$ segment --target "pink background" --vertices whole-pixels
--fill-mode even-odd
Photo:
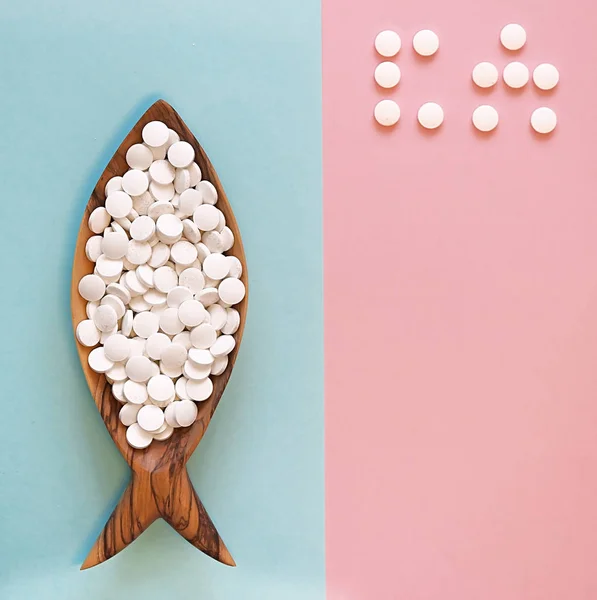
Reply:
[[[593,1],[434,0],[399,3],[388,0],[324,0],[324,160],[327,512],[328,600],[595,600],[597,596],[597,208],[594,106],[597,100],[597,10]],[[499,87],[486,94],[474,88],[469,77],[473,65],[485,59],[501,68],[510,60],[520,60],[532,68],[542,61],[555,63],[562,78],[555,93],[539,93],[531,84],[518,94]],[[374,35],[387,27],[400,32],[404,46],[397,58],[404,78],[394,91],[377,90],[372,75],[379,58],[373,50]],[[539,139],[528,126],[531,111],[542,104],[553,107],[560,120],[555,135]],[[469,122],[473,108],[485,102],[497,107],[502,122],[493,135],[476,134]],[[446,121],[437,133],[425,133],[416,125],[417,106],[432,99],[444,106]],[[521,22],[529,32],[527,45],[521,53],[509,53],[498,46],[499,29],[508,22]],[[440,34],[440,51],[433,59],[416,59],[411,48],[412,34],[427,27]],[[372,119],[374,104],[385,96],[397,100],[403,112],[395,129],[383,130]]]

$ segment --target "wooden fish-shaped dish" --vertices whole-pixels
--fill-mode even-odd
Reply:
[[[186,463],[203,437],[230,377],[240,345],[246,320],[248,293],[236,307],[240,314],[240,326],[234,335],[236,343],[224,372],[213,378],[213,393],[206,401],[198,403],[198,415],[194,424],[186,428],[177,428],[168,440],[154,443],[144,450],[133,449],[125,440],[126,428],[119,420],[119,412],[122,406],[112,395],[112,388],[103,374],[96,373],[88,366],[88,356],[91,350],[76,342],[81,363],[89,388],[110,435],[132,470],[131,481],[80,569],[90,568],[112,557],[132,542],[156,519],[162,518],[193,545],[208,555],[225,564],[235,566],[234,561],[196,493],[188,476]],[[89,215],[96,208],[105,204],[105,185],[113,176],[121,176],[129,169],[125,158],[126,152],[133,144],[142,143],[142,128],[151,121],[161,121],[178,134],[181,140],[190,143],[195,151],[195,160],[202,171],[202,179],[210,181],[216,188],[218,195],[217,206],[223,213],[235,239],[233,247],[226,254],[236,256],[242,264],[242,281],[248,291],[246,260],[238,225],[219,179],[207,155],[176,111],[166,101],[158,100],[146,111],[126,137],[106,167],[95,187],[87,205],[79,231],[73,263],[71,302],[73,327],[86,318],[86,301],[79,295],[78,284],[82,277],[93,272],[95,265],[86,258],[85,248],[87,240],[93,235],[88,226]]]

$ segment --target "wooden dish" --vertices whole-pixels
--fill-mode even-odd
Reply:
[[[81,567],[87,569],[107,560],[122,550],[133,541],[156,519],[162,518],[193,545],[208,555],[225,564],[235,566],[234,561],[192,486],[186,468],[186,463],[205,433],[230,377],[241,342],[247,311],[248,293],[237,307],[241,317],[240,327],[235,335],[236,345],[229,357],[228,366],[222,375],[213,378],[214,388],[211,398],[198,404],[199,412],[196,422],[190,427],[177,429],[169,439],[163,442],[155,441],[145,450],[137,450],[129,446],[125,438],[126,429],[119,420],[119,411],[122,405],[112,395],[111,388],[104,376],[95,372],[89,367],[87,359],[91,349],[76,342],[80,360],[89,388],[110,435],[132,470],[132,478],[122,497]],[[229,252],[241,261],[243,268],[242,280],[248,290],[246,260],[238,225],[219,179],[208,157],[187,126],[174,109],[163,100],[159,100],[148,109],[128,134],[110,161],[98,181],[89,200],[81,223],[74,256],[71,290],[71,306],[73,327],[86,318],[86,301],[78,294],[78,283],[83,276],[93,272],[94,264],[87,259],[85,252],[86,242],[92,234],[87,225],[90,213],[105,202],[104,188],[109,179],[129,170],[124,156],[131,145],[142,142],[141,131],[148,122],[159,120],[178,133],[180,138],[193,146],[203,179],[210,181],[217,189],[219,207],[235,237],[234,247]]]

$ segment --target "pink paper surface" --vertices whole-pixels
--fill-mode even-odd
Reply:
[[[597,97],[597,7],[593,1],[435,0],[397,3],[387,0],[323,0],[323,19],[327,554],[328,600],[593,600],[597,599],[597,165],[595,104]],[[489,93],[474,88],[470,75],[473,65],[487,59],[501,68],[512,59],[531,67],[550,61],[560,69],[561,81],[555,92],[541,93],[531,84],[520,92],[507,91],[501,82]],[[384,28],[396,29],[404,41],[397,59],[403,78],[396,90],[381,91],[372,80],[379,58],[372,47],[375,35]],[[496,106],[502,120],[494,135],[477,134],[469,122],[474,107],[486,103]],[[550,105],[560,118],[556,132],[546,139],[532,133],[528,123],[533,108]],[[398,127],[384,131],[372,119],[374,103],[386,97],[397,100],[403,113]],[[417,107],[428,100],[442,104],[447,117],[436,133],[422,132],[416,121]],[[499,46],[499,29],[508,22],[521,22],[528,32],[527,46],[516,54]],[[429,60],[414,57],[411,35],[424,27],[440,35],[440,52]]]

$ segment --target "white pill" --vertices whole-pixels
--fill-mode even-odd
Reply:
[[[160,360],[162,353],[171,343],[170,338],[163,333],[157,332],[148,337],[145,346],[145,351],[149,357],[155,360]]]
[[[176,405],[179,402],[173,402],[166,407],[164,411],[165,420],[168,425],[174,428],[180,427],[180,424],[176,420],[175,414],[176,410]]]
[[[126,258],[131,264],[136,266],[147,263],[152,256],[153,250],[151,246],[148,242],[143,242],[132,239],[128,243]]]
[[[213,304],[207,308],[210,317],[209,321],[212,326],[218,331],[222,329],[226,323],[227,319],[227,315],[226,308],[218,304]]]
[[[219,214],[219,219],[218,224],[214,230],[220,233],[221,233],[225,226],[226,226],[226,222],[224,214],[218,208]]]
[[[131,356],[126,363],[126,373],[129,379],[135,382],[142,383],[146,382],[152,375],[152,363],[149,358],[142,356]],[[149,313],[141,313],[144,314],[151,314]]]
[[[92,320],[95,313],[99,305],[99,302],[95,301],[93,302],[87,302],[86,307],[86,314],[88,318]]]
[[[154,400],[161,402],[165,402],[174,394],[175,390],[173,380],[166,376],[162,374],[149,378],[147,386],[149,396]]]
[[[190,333],[190,339],[192,346],[198,349],[209,349],[215,342],[217,338],[217,333],[215,328],[210,323],[202,323],[193,329]]]
[[[207,246],[202,242],[198,243],[196,246],[198,253],[198,260],[201,264],[205,259],[211,252]]]
[[[193,215],[196,209],[203,204],[203,196],[202,192],[196,189],[191,188],[180,193],[179,204],[179,210],[187,216]]]
[[[171,426],[166,424],[163,428],[164,429],[153,434],[153,439],[159,441],[164,441],[170,438],[174,432],[174,428]]]
[[[215,205],[217,203],[218,193],[214,185],[210,181],[204,180],[197,183],[195,187],[196,190],[201,193],[203,204]]]
[[[195,401],[203,401],[208,399],[211,395],[213,391],[213,384],[210,378],[208,377],[202,380],[190,380],[187,382],[186,389],[188,396]]]
[[[194,160],[195,156],[195,152],[192,146],[188,142],[180,141],[173,144],[169,149],[167,155],[170,162],[174,167],[181,168],[188,167]]]
[[[190,171],[185,168],[180,169],[176,169],[176,172],[174,180],[174,185],[176,193],[180,194],[191,187],[191,178]]]
[[[115,176],[110,179],[107,183],[105,187],[104,192],[106,198],[111,192],[118,191],[122,190],[122,176]]]
[[[241,302],[245,295],[245,287],[241,280],[229,277],[223,280],[218,289],[219,296],[223,302],[229,305],[233,305]]]
[[[221,239],[223,244],[223,251],[225,252],[229,250],[233,247],[234,243],[234,235],[231,229],[227,226],[223,228],[220,234]]]
[[[480,105],[474,111],[472,117],[472,121],[477,130],[483,132],[487,132],[491,131],[497,127],[499,120],[499,116],[497,110],[493,107],[489,105]]]
[[[80,321],[76,328],[76,338],[81,344],[87,347],[93,347],[99,343],[101,334],[91,319]]]
[[[190,174],[191,180],[190,184],[192,188],[193,187],[197,186],[201,180],[202,175],[201,170],[197,163],[193,162],[192,164],[187,167]]]
[[[139,282],[144,286],[148,288],[154,287],[154,282],[153,278],[154,270],[152,267],[147,264],[136,267],[136,277]],[[153,256],[153,248],[152,250],[152,258]]]
[[[151,305],[152,309],[157,307],[161,307],[166,308],[167,295],[161,292],[156,289],[149,289],[143,296],[144,300]]]
[[[122,183],[123,191],[132,196],[139,196],[148,190],[149,180],[145,172],[135,169],[130,169],[123,177]]]
[[[178,277],[175,270],[168,266],[163,266],[156,269],[153,275],[154,285],[156,289],[165,294],[169,293],[172,289],[178,285]]]
[[[148,432],[141,428],[138,423],[134,423],[126,429],[126,440],[130,446],[136,449],[144,449],[148,447],[153,440],[153,436]]]
[[[227,316],[226,323],[222,329],[222,333],[227,334],[234,334],[238,329],[240,325],[240,314],[236,309],[232,308],[226,308]]]
[[[126,161],[131,169],[137,169],[143,171],[147,170],[153,161],[153,155],[150,149],[142,143],[131,145],[126,154]]]
[[[118,330],[116,326],[111,330],[106,332],[101,332],[100,343],[100,344],[104,345],[109,337],[117,333]]]
[[[217,227],[219,220],[219,211],[214,206],[207,204],[202,204],[196,208],[193,214],[193,221],[201,231],[211,231]]]
[[[239,259],[235,256],[226,256],[229,264],[229,271],[228,276],[236,278],[240,278],[242,274],[242,264]]]
[[[431,56],[436,53],[439,47],[439,38],[436,33],[430,30],[421,30],[414,35],[413,40],[413,49],[420,55],[426,57]]]
[[[105,207],[110,216],[117,218],[122,218],[127,216],[130,212],[133,206],[131,196],[123,191],[115,191],[108,196],[105,203]]]
[[[146,192],[138,196],[133,197],[133,209],[140,215],[147,215],[149,209],[154,202],[153,198],[149,192]]]
[[[204,307],[198,300],[187,300],[178,307],[178,318],[186,327],[194,327],[202,323],[205,319],[207,315]]]
[[[116,295],[108,294],[101,300],[100,305],[103,306],[110,306],[115,311],[118,321],[125,315],[126,309],[124,302]],[[109,284],[112,285],[119,285],[117,284]]]
[[[152,308],[152,306],[144,300],[143,296],[132,297],[129,304],[130,308],[132,308],[134,312],[139,313],[150,311]]]
[[[536,67],[533,72],[533,81],[538,88],[544,90],[551,90],[559,83],[559,71],[554,65],[547,63],[543,63]]]
[[[172,343],[162,352],[161,361],[161,365],[162,365],[169,369],[182,368],[187,359],[187,349],[181,345]]]
[[[118,401],[122,403],[126,403],[126,399],[125,399],[123,391],[125,381],[117,381],[112,386],[112,394]]]
[[[137,336],[147,339],[152,335],[158,332],[160,320],[159,316],[153,313],[147,312],[141,312],[134,317],[133,322],[133,329]]]
[[[85,253],[88,259],[92,262],[96,262],[97,258],[102,254],[102,247],[103,237],[99,235],[94,235],[87,240],[85,248]]]
[[[510,87],[514,89],[519,89],[526,85],[529,79],[529,69],[522,63],[514,61],[504,66],[503,75],[504,82]]]
[[[475,66],[472,72],[472,79],[477,86],[481,88],[489,88],[495,85],[499,78],[499,73],[496,66],[489,62],[481,62]]]
[[[113,383],[119,382],[124,383],[127,379],[125,368],[125,364],[122,362],[116,362],[112,368],[105,374],[107,379],[111,379]]]
[[[105,293],[106,287],[105,282],[98,275],[90,274],[84,276],[80,281],[78,287],[79,294],[86,300],[91,301],[97,301],[101,299]]]
[[[167,301],[168,307],[173,308],[178,308],[184,301],[191,300],[193,296],[191,290],[186,287],[180,286],[176,286],[169,291],[167,297]]]
[[[130,355],[130,339],[121,334],[115,334],[110,336],[104,345],[105,356],[114,362],[124,362]]]
[[[188,351],[192,346],[190,338],[190,332],[184,331],[179,334],[175,335],[172,339],[172,343],[180,344]]]
[[[191,348],[188,352],[188,356],[191,361],[196,365],[201,366],[208,366],[213,363],[214,357],[210,351],[211,350],[205,349]]]
[[[135,337],[131,339],[130,348],[131,349],[130,356],[141,356],[145,355],[145,351],[146,339],[144,339],[139,337]]]
[[[159,326],[163,332],[169,335],[175,335],[183,331],[185,327],[183,323],[179,320],[177,308],[168,308],[159,315]]]
[[[138,276],[136,271],[128,271],[125,275],[124,280],[124,284],[131,294],[131,296],[138,296],[144,294],[148,289],[140,280]]]
[[[123,231],[127,231],[128,232],[130,230],[131,222],[128,218],[129,217],[122,217],[124,218],[119,218],[115,219],[115,222],[119,225]]]
[[[205,307],[207,307],[217,302],[220,298],[217,288],[213,287],[206,287],[196,294],[196,299],[200,301]]]
[[[156,226],[157,232],[166,238],[164,241],[173,243],[179,240],[183,232],[183,223],[178,217],[173,214],[164,214],[157,219]]]
[[[201,239],[201,235],[200,231],[193,221],[189,219],[185,219],[182,221],[183,229],[183,233],[187,240],[192,243],[195,244],[199,243]]]
[[[165,375],[174,380],[182,375],[182,366],[170,366],[162,361],[160,363],[160,369],[161,373]]]
[[[388,127],[396,124],[400,117],[400,110],[397,104],[392,100],[385,99],[377,103],[374,110],[374,116],[376,120],[380,125]]]
[[[555,128],[557,124],[557,117],[555,112],[551,109],[547,107],[540,107],[533,112],[531,118],[531,126],[537,133],[544,134],[551,133]]]
[[[195,421],[198,411],[196,404],[190,400],[181,400],[180,402],[176,402],[175,415],[176,420],[181,427],[186,427],[192,425]]]
[[[401,38],[397,33],[391,30],[385,30],[378,34],[375,39],[375,46],[376,50],[381,56],[388,57],[392,57],[396,55],[401,48]]]
[[[123,318],[121,326],[121,330],[123,335],[129,337],[132,331],[133,318],[134,318],[132,310],[127,310]]]
[[[128,380],[124,383],[123,390],[123,395],[127,401],[135,405],[141,405],[148,400],[148,393],[146,384]]]
[[[183,367],[183,372],[186,378],[190,380],[200,380],[204,379],[209,376],[211,369],[211,364],[204,365],[200,365],[195,363],[191,360],[187,360]]]
[[[389,61],[379,63],[375,70],[374,75],[375,80],[380,87],[388,89],[394,87],[399,83],[401,76],[400,70],[397,64]]]
[[[88,363],[92,370],[98,373],[105,373],[111,369],[114,365],[113,361],[109,360],[105,355],[104,349],[103,347],[99,347],[92,350],[91,351],[88,357]]]
[[[96,262],[96,266],[97,274],[101,276],[102,278],[107,279],[119,278],[123,268],[123,264],[122,260],[109,259],[106,255],[101,255]]]
[[[116,312],[113,307],[106,305],[101,305],[95,312],[93,320],[95,325],[100,332],[111,332],[117,325],[118,320]]]
[[[148,212],[148,216],[156,222],[159,218],[159,217],[165,214],[174,214],[174,208],[169,201],[156,201],[149,207]]]
[[[176,394],[180,400],[188,400],[189,397],[186,391],[186,385],[188,380],[184,377],[180,377],[176,382],[175,387]]]
[[[444,117],[444,112],[441,106],[433,102],[424,103],[419,109],[418,114],[418,120],[421,125],[422,126],[427,129],[436,129],[443,123]]]
[[[130,230],[131,239],[141,242],[148,242],[154,234],[156,227],[156,223],[148,216],[140,216],[132,222]]]
[[[217,288],[220,282],[219,280],[215,280],[211,278],[204,274],[205,282],[205,287],[208,288]]]
[[[155,147],[159,147],[167,143],[169,139],[169,129],[165,124],[159,121],[153,121],[143,126],[142,135],[143,140],[148,146]]]
[[[134,423],[136,423],[137,415],[142,405],[138,405],[130,403],[126,403],[120,410],[119,414],[119,418],[122,424],[128,427]]]
[[[175,243],[171,248],[171,258],[176,264],[183,265],[190,265],[198,258],[198,252],[195,246],[187,241],[183,240]]]
[[[219,376],[225,371],[228,364],[228,356],[226,355],[215,358],[214,362],[211,367],[211,375],[215,376]]]
[[[111,220],[111,216],[104,207],[99,207],[94,209],[90,215],[88,222],[88,226],[90,230],[94,233],[99,234],[103,233],[106,228],[110,225]]]
[[[224,240],[221,234],[214,230],[212,231],[208,231],[203,233],[202,238],[202,242],[208,249],[212,253],[223,253],[225,248]]]
[[[128,289],[123,285],[119,283],[112,283],[107,286],[106,290],[106,294],[115,296],[121,300],[125,304],[130,303],[131,295]]]
[[[165,185],[173,182],[175,178],[175,168],[166,160],[158,160],[153,162],[149,168],[149,172],[151,179],[159,184]]]
[[[217,253],[213,253],[206,257],[203,263],[203,272],[209,277],[215,280],[220,280],[225,278],[228,274],[230,267],[227,257],[222,254]]]
[[[509,24],[504,26],[500,33],[500,41],[505,48],[511,50],[518,50],[523,47],[526,42],[526,32],[522,26],[518,24]]]
[[[211,347],[210,350],[211,354],[216,357],[227,355],[234,349],[236,343],[234,338],[230,335],[221,335]]]
[[[175,192],[174,187],[172,183],[165,184],[161,184],[155,181],[150,182],[149,190],[152,196],[158,201],[165,202],[169,202],[173,197]],[[152,216],[150,211],[149,213],[151,217]]]
[[[148,262],[149,266],[155,269],[165,265],[168,261],[170,257],[170,248],[165,244],[160,242],[152,247],[152,254]],[[155,278],[155,271],[154,276]]]

